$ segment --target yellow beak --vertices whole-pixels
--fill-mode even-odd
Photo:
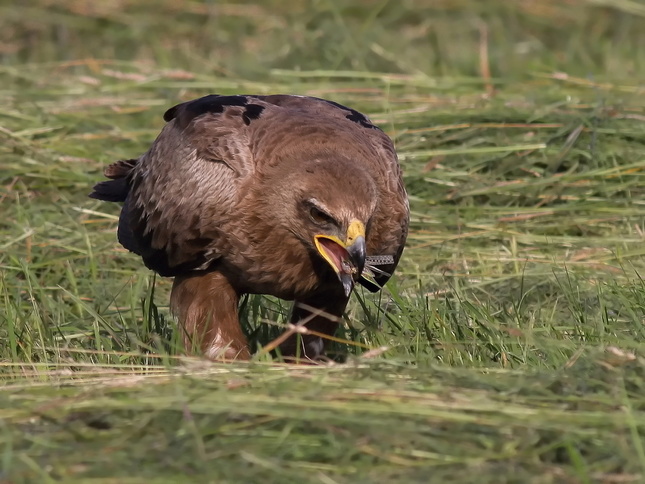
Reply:
[[[347,232],[345,241],[340,240],[337,236],[319,234],[314,237],[314,241],[317,249],[320,254],[330,265],[338,276],[344,288],[345,294],[348,297],[353,287],[355,282],[360,276],[364,268],[366,255],[365,227],[362,222],[356,220],[352,220],[349,225]]]

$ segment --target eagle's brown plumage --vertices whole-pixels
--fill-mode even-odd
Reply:
[[[91,197],[103,200],[124,202],[117,233],[123,246],[142,257],[146,266],[164,276],[175,276],[170,307],[184,329],[186,345],[196,345],[210,358],[249,358],[250,354],[238,320],[238,302],[243,293],[269,294],[324,311],[328,316],[342,316],[355,281],[375,291],[387,281],[398,263],[407,234],[409,207],[392,141],[363,114],[341,105],[317,98],[287,95],[255,96],[209,96],[174,106],[164,114],[167,123],[149,150],[138,159],[120,161],[107,167],[104,174],[112,180],[97,184]],[[324,353],[325,340],[309,333],[300,340],[293,336],[280,346],[283,355],[316,358]],[[296,304],[291,321],[307,320],[308,330],[332,335],[338,325],[323,314],[314,314]]]

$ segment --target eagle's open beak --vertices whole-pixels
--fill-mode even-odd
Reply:
[[[338,237],[321,234],[315,236],[314,240],[316,247],[321,255],[331,266],[337,274],[347,297],[351,292],[355,283],[361,275],[365,265],[366,253],[365,226],[358,220],[352,220],[348,228],[345,242],[341,240]]]

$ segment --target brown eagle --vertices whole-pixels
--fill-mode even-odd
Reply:
[[[183,329],[185,344],[213,359],[249,359],[251,354],[237,316],[240,296],[247,293],[268,294],[295,302],[291,322],[306,321],[306,333],[289,336],[278,348],[282,356],[315,359],[324,354],[326,339],[320,335],[333,335],[356,282],[375,292],[390,278],[401,256],[408,229],[409,207],[397,157],[391,140],[363,114],[337,103],[313,97],[290,95],[210,95],[174,106],[163,115],[167,123],[148,151],[137,159],[120,161],[108,166],[103,174],[111,180],[96,184],[90,198],[123,203],[118,226],[118,239],[125,248],[141,256],[146,266],[161,275],[174,278],[170,307]]]

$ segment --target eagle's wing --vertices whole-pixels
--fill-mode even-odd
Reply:
[[[142,256],[146,266],[164,276],[173,276],[196,270],[206,270],[212,267],[227,250],[227,239],[221,230],[235,214],[235,208],[240,196],[240,187],[255,171],[254,159],[249,149],[249,120],[256,119],[264,108],[244,96],[217,96],[213,95],[175,106],[164,114],[167,123],[149,150],[137,160],[121,161],[109,166],[104,173],[113,180],[98,184],[90,196],[103,200],[124,202],[118,228],[119,240],[124,247]]]

